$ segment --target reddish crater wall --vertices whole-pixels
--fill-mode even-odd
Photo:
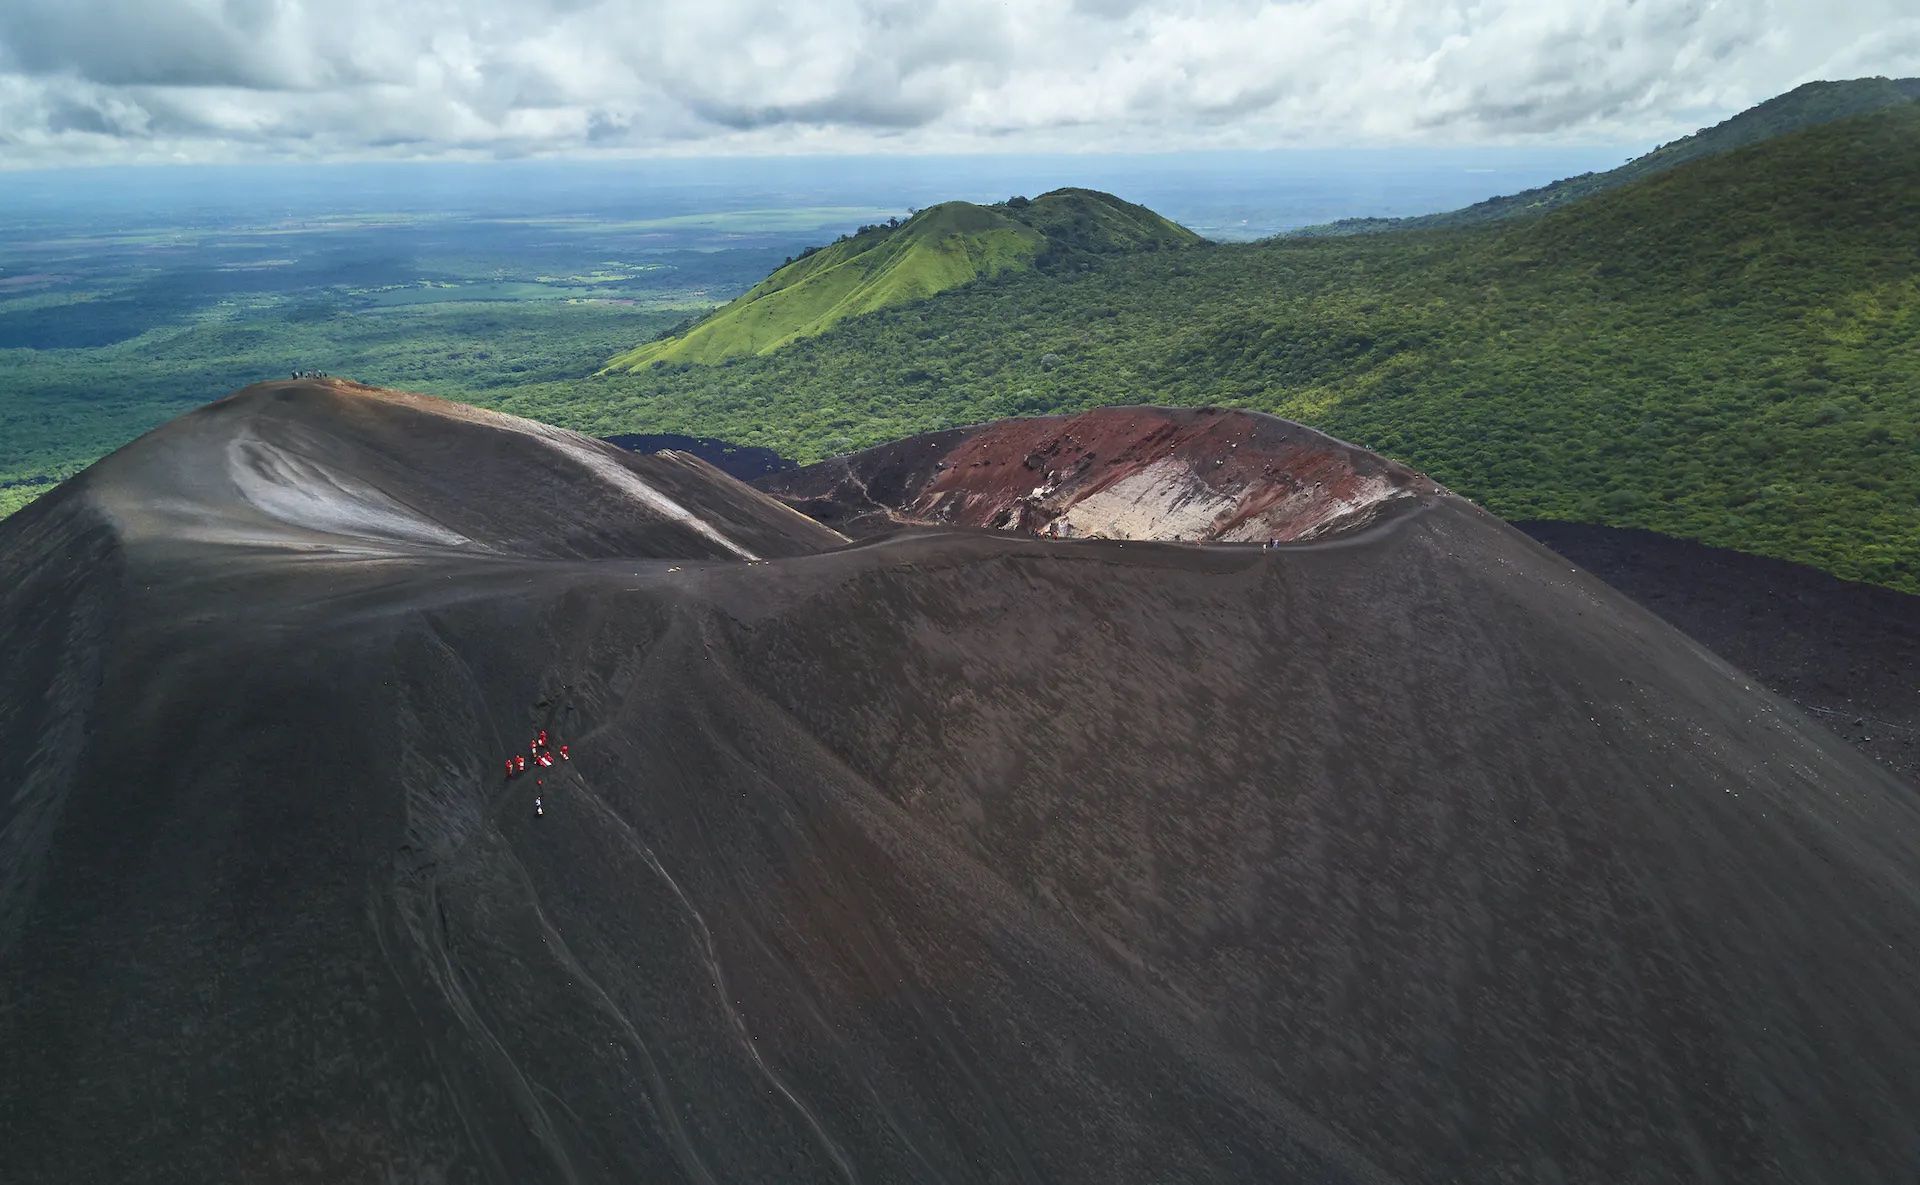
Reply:
[[[1316,538],[1371,522],[1383,505],[1399,498],[1442,491],[1429,480],[1398,464],[1290,422],[1239,410],[1121,407],[1070,416],[1009,420],[908,439],[766,480],[762,486],[802,510],[858,531],[898,524],[945,524],[1077,537],[1246,542]]]

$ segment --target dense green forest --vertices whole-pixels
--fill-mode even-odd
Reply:
[[[1685,165],[1532,220],[1479,229],[1297,239],[1100,259],[1071,274],[1011,273],[847,322],[767,356],[493,392],[497,406],[588,430],[687,431],[772,447],[806,459],[952,423],[1133,401],[1247,406],[1297,418],[1411,463],[1504,516],[1563,518],[1642,527],[1818,565],[1839,574],[1920,592],[1920,108],[1909,104],[1799,132]]]

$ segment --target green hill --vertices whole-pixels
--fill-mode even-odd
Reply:
[[[1839,81],[1812,81],[1740,113],[1719,124],[1661,146],[1617,168],[1560,180],[1542,187],[1493,198],[1459,210],[1405,218],[1353,218],[1291,232],[1303,236],[1351,234],[1477,225],[1545,213],[1561,206],[1693,161],[1727,152],[1808,127],[1920,101],[1920,78],[1894,79],[1881,77]]]
[[[847,318],[916,301],[987,276],[1044,266],[1057,271],[1083,256],[1180,246],[1200,242],[1199,236],[1138,205],[1089,189],[1060,189],[1034,199],[1016,198],[992,207],[957,201],[931,207],[896,225],[869,227],[788,263],[751,290],[687,328],[614,357],[607,371],[634,371],[665,363],[708,363],[771,352],[799,339],[816,335]]]
[[[637,423],[775,447],[804,459],[954,423],[1136,401],[1249,406],[1301,420],[1404,460],[1505,515],[1632,525],[1821,566],[1840,575],[1920,591],[1920,105],[1904,104],[1705,156],[1532,219],[1480,228],[1270,242],[1111,257],[1095,270],[1020,274],[841,323],[825,334],[732,366],[617,377],[515,406],[585,428]]]
[[[1060,260],[1083,254],[1102,254],[1184,247],[1204,242],[1200,236],[1149,209],[1096,190],[1069,187],[1050,191],[1033,200],[1015,198],[1004,204],[1006,212],[1046,238],[1051,258]]]

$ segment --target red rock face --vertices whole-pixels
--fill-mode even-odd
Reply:
[[[1419,493],[1438,493],[1440,488],[1411,470],[1288,421],[1239,410],[1121,407],[1070,416],[1010,420],[898,442],[769,480],[764,487],[807,512],[860,529],[896,523],[981,527],[1041,535],[1206,542],[1288,541],[1321,537],[1370,522],[1388,502]]]

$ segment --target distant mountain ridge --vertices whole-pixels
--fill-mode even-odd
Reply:
[[[1783,134],[1861,114],[1920,101],[1920,78],[1875,78],[1810,82],[1741,112],[1720,123],[1661,146],[1615,169],[1566,178],[1515,194],[1497,196],[1458,210],[1401,218],[1354,217],[1290,232],[1303,237],[1362,234],[1417,229],[1471,226],[1545,213],[1564,205],[1695,160],[1727,153]]]
[[[680,332],[640,346],[610,359],[605,371],[636,371],[661,363],[714,363],[737,357],[768,353],[796,340],[817,335],[846,318],[919,300],[983,277],[1039,267],[1069,267],[1084,256],[1188,246],[1203,241],[1199,236],[1146,208],[1094,190],[1063,187],[1034,199],[1016,198],[990,206],[955,200],[930,207],[895,225],[874,226],[791,260],[754,288]]]

